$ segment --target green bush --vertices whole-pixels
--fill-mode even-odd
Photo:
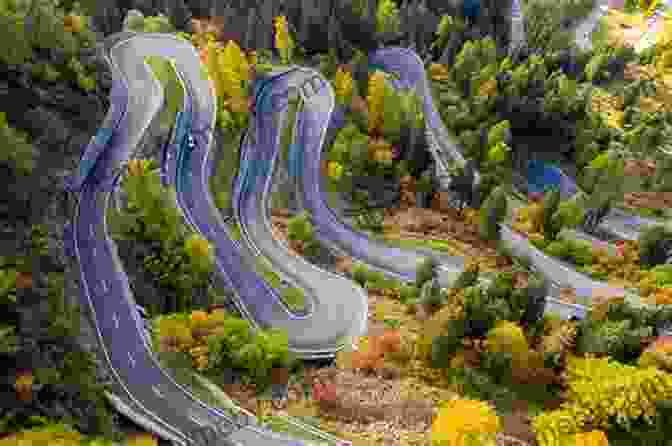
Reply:
[[[543,227],[544,237],[548,240],[555,240],[556,236],[560,229],[555,223],[553,216],[556,212],[560,204],[561,196],[560,192],[558,188],[554,188],[546,192],[543,203]]]
[[[410,303],[413,299],[417,299],[419,295],[419,291],[417,287],[407,284],[403,284],[400,288],[400,299],[402,303]]]
[[[28,135],[9,126],[5,112],[0,112],[0,163],[8,163],[15,168],[18,174],[24,176],[30,175],[35,167],[35,157],[37,152],[34,147],[29,141]]]
[[[438,265],[436,259],[430,256],[423,258],[417,265],[416,274],[415,285],[418,289],[422,287],[425,283],[433,278],[435,274],[435,270]]]
[[[288,239],[293,240],[307,242],[312,240],[314,234],[312,224],[311,224],[309,215],[306,211],[289,219],[288,224]]]
[[[574,199],[561,201],[556,211],[551,218],[553,227],[559,231],[560,231],[564,228],[568,228],[572,229],[583,223],[586,213],[584,208]]]
[[[490,298],[499,299],[506,299],[510,296],[513,291],[514,287],[514,280],[512,272],[501,272],[496,274],[494,279],[489,286],[487,290],[487,293]]]
[[[672,240],[672,231],[663,226],[653,226],[645,229],[640,233],[639,242],[639,248],[640,264],[644,267],[651,267],[665,263],[667,258],[667,248],[669,248],[669,240]]]
[[[360,286],[364,286],[368,279],[369,273],[368,269],[365,264],[360,263],[355,264],[352,269],[352,274],[353,280],[359,284]]]
[[[289,351],[289,342],[287,332],[280,330],[265,330],[253,331],[251,325],[248,321],[232,316],[227,316],[226,322],[222,325],[217,335],[208,336],[208,371],[215,374],[220,367],[233,367],[245,371],[254,382],[263,387],[269,384],[270,372],[275,367],[290,367],[294,359]]]
[[[186,311],[192,304],[192,295],[195,290],[207,286],[213,264],[211,254],[204,243],[195,243],[194,233],[184,226],[180,212],[175,204],[174,189],[166,188],[162,185],[157,171],[150,165],[142,174],[125,176],[122,186],[128,197],[127,206],[120,211],[111,210],[108,216],[113,236],[117,239],[144,242],[153,245],[152,251],[142,259],[144,270],[150,274],[155,283],[166,291],[163,311]]]
[[[462,289],[471,286],[475,285],[479,276],[480,268],[479,264],[474,262],[473,264],[468,266],[464,271],[462,271],[456,280],[452,285],[452,288],[457,289]]]
[[[499,237],[499,223],[505,218],[508,204],[508,199],[504,187],[498,186],[487,197],[480,211],[479,235],[485,240],[497,240]]]
[[[569,242],[565,240],[555,240],[551,242],[543,249],[546,254],[550,256],[565,260],[571,256],[571,248]]]

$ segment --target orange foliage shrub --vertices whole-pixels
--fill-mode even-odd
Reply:
[[[352,353],[351,360],[352,368],[372,372],[376,372],[384,367],[385,355],[391,353],[399,353],[401,350],[401,333],[397,330],[387,330],[381,335],[370,336],[368,340],[368,347],[364,350],[356,351]]]

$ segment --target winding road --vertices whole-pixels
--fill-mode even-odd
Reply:
[[[90,310],[100,345],[120,392],[111,399],[119,410],[132,416],[141,425],[178,445],[247,445],[302,446],[302,442],[261,429],[254,418],[239,414],[231,414],[208,406],[175,381],[159,364],[143,332],[143,325],[133,298],[131,289],[114,244],[108,235],[105,216],[112,192],[117,182],[119,170],[132,154],[163,105],[163,90],[144,61],[147,56],[159,56],[172,60],[182,80],[190,86],[192,98],[205,99],[195,104],[193,122],[203,124],[193,133],[200,143],[210,144],[215,103],[208,78],[202,75],[199,56],[188,41],[166,34],[141,34],[125,33],[108,40],[105,48],[114,79],[110,109],[98,133],[85,149],[79,169],[71,178],[69,188],[79,196],[69,233],[71,239],[66,241],[79,264],[82,289],[82,304]],[[173,136],[174,143],[179,142],[178,130]]]
[[[166,184],[175,184],[177,203],[187,223],[214,244],[217,269],[236,293],[235,300],[241,312],[257,325],[288,330],[291,349],[303,357],[331,356],[344,346],[345,338],[366,333],[367,302],[364,290],[343,277],[324,271],[291,254],[282,241],[275,239],[269,220],[269,193],[280,147],[280,132],[287,117],[287,98],[296,91],[302,99],[293,147],[301,150],[300,202],[304,208],[310,211],[320,239],[336,251],[344,252],[376,268],[406,280],[413,280],[417,263],[427,252],[393,248],[363,235],[345,223],[324,201],[320,166],[326,131],[333,117],[335,102],[332,86],[315,70],[295,66],[274,74],[258,94],[254,127],[248,131],[241,148],[241,165],[234,192],[235,217],[241,228],[242,241],[234,240],[212,200],[207,180],[214,170],[212,147],[217,102],[208,77],[203,75],[199,56],[189,42],[171,35],[122,33],[106,41],[106,55],[114,77],[110,109],[99,131],[86,149],[69,186],[79,197],[70,232],[71,249],[79,263],[82,286],[82,303],[91,310],[101,348],[121,390],[119,397],[140,424],[177,444],[257,445],[302,445],[294,440],[262,430],[253,418],[236,416],[208,406],[178,384],[159,365],[148,344],[125,272],[107,231],[105,213],[123,165],[131,157],[164,103],[163,91],[143,59],[148,56],[160,56],[171,60],[184,87],[185,99],[165,153],[161,176]],[[464,162],[457,142],[446,129],[434,105],[423,62],[414,51],[403,48],[382,48],[373,54],[370,61],[400,75],[398,86],[414,87],[423,100],[431,153],[444,172],[452,161]],[[606,287],[604,283],[593,281],[541,253],[505,227],[501,236],[516,252],[529,255],[534,265],[555,284],[566,282],[572,286],[589,290]],[[292,314],[278,297],[278,293],[255,273],[254,262],[257,256],[265,256],[287,281],[306,290],[311,301],[307,315]],[[462,270],[464,259],[448,256],[438,256],[446,278]]]
[[[345,338],[363,335],[366,329],[367,301],[365,292],[350,280],[320,269],[291,253],[276,242],[263,207],[263,192],[266,173],[272,166],[277,155],[277,113],[286,112],[288,89],[299,89],[317,74],[311,70],[294,68],[270,81],[267,98],[273,102],[273,111],[269,113],[258,113],[253,145],[241,152],[241,174],[234,193],[235,217],[241,228],[243,246],[233,239],[212,200],[208,184],[210,174],[214,168],[208,132],[201,130],[208,124],[203,118],[214,115],[200,111],[209,107],[193,85],[187,87],[193,106],[193,147],[179,145],[177,172],[175,176],[178,204],[193,227],[214,244],[217,267],[232,289],[236,291],[236,300],[244,314],[260,326],[284,329],[288,332],[291,350],[304,358],[331,357],[344,346]],[[311,300],[307,314],[302,315],[293,314],[280,299],[277,292],[255,272],[255,259],[259,255],[270,260],[275,270],[288,281],[304,288]],[[305,108],[314,107],[310,98],[306,97]],[[259,104],[265,104],[266,99],[262,99]]]

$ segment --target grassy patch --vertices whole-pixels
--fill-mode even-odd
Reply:
[[[210,183],[211,192],[214,198],[215,203],[219,210],[223,212],[228,212],[232,206],[232,192],[233,182],[238,172],[239,165],[240,137],[240,133],[229,130],[224,130],[224,136],[221,144],[222,152],[217,163],[217,169],[215,173],[211,178]]]
[[[398,239],[386,237],[384,239],[386,243],[403,249],[426,248],[452,255],[460,255],[462,251],[458,245],[454,242],[436,239],[418,239],[410,238]]]
[[[240,228],[237,223],[230,223],[228,224],[229,228],[229,234],[233,240],[241,241],[241,232]]]
[[[265,421],[264,426],[272,431],[284,433],[293,438],[304,440],[308,446],[322,446],[333,445],[337,446],[339,443],[336,441],[330,441],[309,431],[308,429],[304,429],[289,422],[286,418],[277,416],[268,416]]]
[[[266,260],[257,256],[256,261],[256,270],[263,278],[270,285],[275,289],[281,291],[281,300],[293,311],[301,312],[306,310],[306,302],[304,290],[294,287],[283,286],[281,277],[274,271]]]
[[[168,128],[175,122],[177,112],[181,110],[184,98],[184,90],[175,71],[173,66],[167,59],[157,56],[150,56],[145,58],[145,62],[150,66],[154,74],[161,84],[165,91],[165,105],[160,116],[161,127]]]
[[[178,352],[157,352],[157,356],[161,365],[172,372],[173,378],[181,385],[189,389],[196,397],[210,406],[224,410],[230,413],[235,413],[230,405],[226,404],[219,398],[199,380],[193,369],[191,359],[186,353]]]

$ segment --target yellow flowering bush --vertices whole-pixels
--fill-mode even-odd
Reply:
[[[672,399],[672,375],[654,368],[647,368],[643,369],[619,363],[609,358],[588,358],[571,358],[568,363],[567,371],[569,383],[568,394],[568,399],[579,406],[586,409],[591,410],[593,422],[600,427],[607,427],[611,418],[615,418],[617,423],[627,427],[630,421],[643,416],[645,420],[651,421],[656,412],[656,401]]]
[[[612,426],[614,422],[618,425],[628,429],[633,421],[642,419],[646,422],[652,423],[656,414],[656,402],[672,399],[672,375],[654,367],[642,368],[621,364],[607,357],[597,358],[589,356],[581,358],[570,356],[567,362],[566,374],[568,382],[567,399],[562,408],[539,415],[533,421],[533,427],[538,438],[539,446],[556,446],[569,435],[581,432],[589,419],[592,426],[603,429]]]
[[[382,127],[383,123],[384,103],[386,82],[385,75],[382,71],[377,70],[369,77],[367,102],[369,117],[369,134],[373,134],[379,131]]]
[[[459,398],[447,402],[440,410],[433,423],[431,432],[432,446],[495,446],[496,436],[502,429],[501,422],[493,407],[486,402],[469,399]]]
[[[345,70],[341,67],[339,67],[336,72],[334,82],[334,88],[336,97],[339,104],[343,105],[351,103],[353,95],[354,87],[353,79],[351,73]]]
[[[279,16],[274,19],[275,37],[275,46],[278,50],[281,56],[283,63],[289,64],[291,60],[293,50],[295,45],[289,33],[287,20],[285,16]]]
[[[560,445],[564,442],[568,443],[574,435],[582,431],[589,415],[589,411],[580,409],[576,406],[570,406],[548,412],[544,412],[533,419],[532,426],[537,438],[537,442],[539,446],[556,446]]]
[[[608,438],[604,432],[598,430],[594,430],[594,431],[579,433],[575,435],[574,439],[576,446],[609,446]]]

